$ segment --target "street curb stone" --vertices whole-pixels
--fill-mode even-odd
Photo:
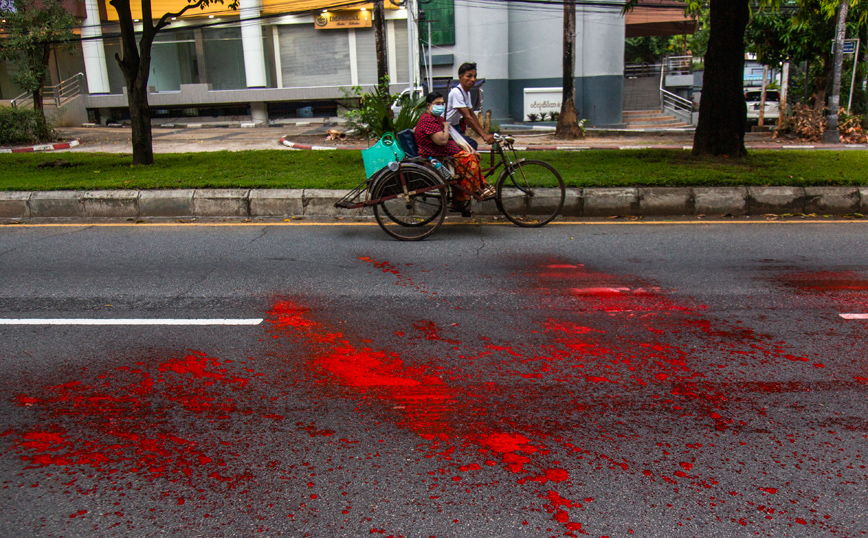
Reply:
[[[31,217],[83,217],[82,205],[82,199],[85,193],[80,191],[46,191],[32,193],[29,201]]]
[[[334,204],[349,192],[345,190],[305,189],[184,189],[180,190],[157,190],[0,192],[0,219],[47,218],[230,217],[328,217],[357,216],[361,213],[334,208]],[[604,217],[634,215],[653,216],[719,215],[753,215],[799,213],[842,215],[858,212],[868,213],[868,187],[697,187],[687,188],[568,188],[561,215],[565,217]],[[474,212],[481,216],[498,215],[496,203],[475,203]],[[545,199],[547,189],[540,189],[540,196]]]
[[[583,189],[579,188],[566,188],[564,205],[560,215],[567,217],[579,217],[583,215],[584,201]]]
[[[139,192],[134,190],[120,190],[116,191],[106,190],[98,191],[86,191],[81,198],[82,210],[85,217],[93,217],[123,218],[131,216],[138,216],[139,212],[138,202]]]
[[[345,190],[309,189],[304,189],[303,196],[304,216],[331,216],[338,215],[337,210],[333,205],[347,195],[351,191]]]
[[[645,216],[686,215],[691,215],[694,211],[694,194],[692,189],[688,188],[641,188],[639,191],[639,214]]]
[[[805,213],[832,214],[846,214],[859,211],[860,207],[860,194],[859,189],[852,187],[805,187],[805,194],[806,199],[805,206]]]
[[[859,212],[864,214],[868,212],[868,187],[861,187],[858,189],[860,198],[860,206]]]
[[[597,188],[593,189],[583,189],[583,216],[600,217],[623,215],[633,215],[638,214],[639,206],[639,192],[637,188]]]
[[[0,192],[0,218],[26,218],[30,216],[29,200],[31,196],[31,192],[10,191],[8,192]]]
[[[748,214],[748,191],[746,187],[698,187],[692,189],[694,194],[694,214],[701,215],[709,214],[714,215],[725,215],[727,214],[739,216]]]
[[[257,189],[250,191],[249,199],[250,203],[250,216],[255,217],[268,217],[295,216],[304,214],[303,189]]]
[[[756,215],[775,213],[802,213],[805,209],[805,191],[803,187],[748,187],[748,194],[749,214]]]
[[[192,200],[193,215],[201,217],[215,216],[220,217],[249,216],[250,212],[249,203],[249,196],[250,190],[240,189],[199,189],[194,192]]]
[[[139,196],[139,216],[158,217],[181,217],[193,215],[193,196],[195,191],[192,189],[177,189],[175,190],[150,190],[140,191]]]
[[[69,142],[50,144],[46,144],[26,147],[8,148],[0,148],[0,153],[19,153],[42,152],[69,149],[80,145],[80,140],[76,139]]]

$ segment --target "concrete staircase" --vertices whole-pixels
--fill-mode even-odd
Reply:
[[[649,130],[650,129],[668,129],[689,128],[693,126],[678,119],[672,115],[668,115],[658,110],[636,110],[626,111],[623,112],[623,120],[625,124],[625,129]]]

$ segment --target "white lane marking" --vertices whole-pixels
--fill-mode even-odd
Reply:
[[[853,320],[868,319],[868,313],[841,313],[840,316],[841,317],[848,320]]]
[[[199,326],[216,325],[258,325],[262,323],[263,318],[249,319],[134,319],[97,319],[75,318],[19,318],[17,319],[0,319],[0,325],[195,325]]]

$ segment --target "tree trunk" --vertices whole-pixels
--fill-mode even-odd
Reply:
[[[555,135],[557,138],[568,139],[583,138],[583,133],[578,125],[575,102],[575,76],[574,72],[575,58],[576,12],[575,0],[567,0],[564,4],[563,43],[563,68],[562,91],[562,105],[558,119]]]
[[[749,19],[749,0],[710,0],[710,31],[698,122],[692,151],[695,156],[706,155],[740,157],[748,155],[744,144],[747,111],[744,97],[743,81],[744,75],[744,32]]]
[[[388,95],[389,89],[387,81],[388,77],[388,69],[385,38],[385,12],[383,4],[383,0],[375,0],[374,5],[374,19],[376,48],[377,70],[377,80],[379,85],[383,88]]]
[[[838,130],[838,114],[840,103],[840,98],[841,82],[843,66],[843,46],[846,35],[846,22],[849,6],[849,0],[840,0],[838,9],[838,13],[834,46],[832,91],[830,96],[829,113],[827,119],[827,126],[824,135],[824,141],[828,143],[839,143],[840,141]]]
[[[44,114],[44,91],[47,67],[50,59],[50,45],[46,44],[42,48],[42,57],[39,66],[39,72],[40,74],[37,87],[33,92],[33,106],[35,110],[38,110]]]
[[[133,85],[128,87],[128,99],[131,121],[131,135],[133,154],[133,165],[149,165],[154,163],[151,125],[147,89],[147,78],[142,81],[140,76]]]
[[[823,71],[819,78],[814,81],[816,91],[814,95],[814,109],[822,114],[825,114],[826,106],[826,99],[828,92],[827,90],[832,74],[833,59],[825,57]]]
[[[154,163],[151,128],[147,90],[150,65],[150,53],[151,45],[156,34],[150,14],[150,2],[143,2],[144,23],[140,44],[135,41],[136,36],[130,7],[129,0],[111,0],[111,4],[117,11],[121,28],[122,56],[115,56],[124,76],[131,119],[131,134],[134,165],[149,165]]]

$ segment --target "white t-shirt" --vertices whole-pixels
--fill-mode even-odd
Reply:
[[[449,92],[447,102],[445,119],[453,126],[458,126],[460,119],[463,117],[460,111],[455,110],[459,108],[466,108],[471,111],[473,110],[471,98],[469,92],[465,92],[460,84]]]

